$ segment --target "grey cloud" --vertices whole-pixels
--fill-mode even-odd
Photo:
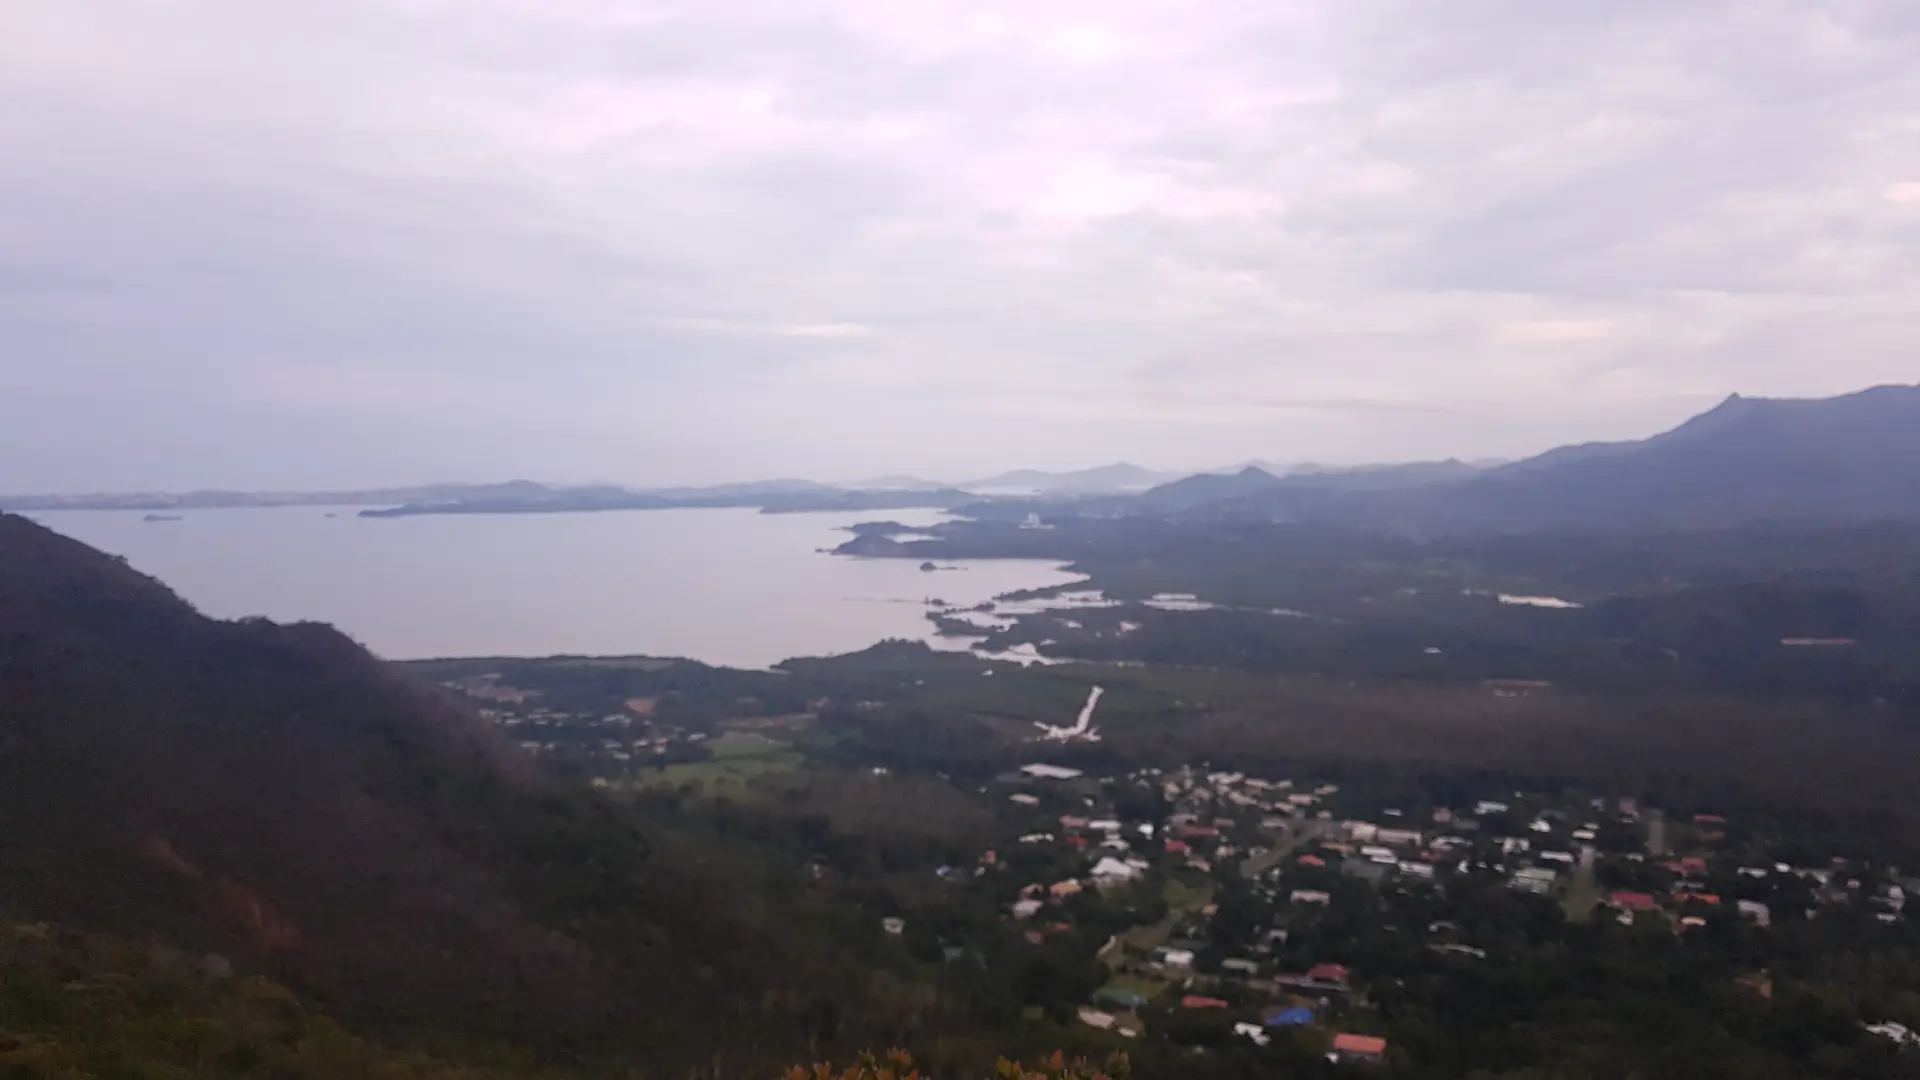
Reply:
[[[1902,0],[1803,3],[1218,2],[663,4],[644,10],[603,0],[358,0],[344,4],[176,2],[13,7],[0,43],[0,421],[10,488],[273,483],[372,483],[458,473],[681,482],[807,469],[823,476],[1079,465],[1117,456],[1177,467],[1256,457],[1354,460],[1520,453],[1558,441],[1639,434],[1725,392],[1824,393],[1912,373],[1904,351],[1920,323],[1920,203],[1889,194],[1920,180],[1920,20]],[[244,464],[215,445],[261,443]]]

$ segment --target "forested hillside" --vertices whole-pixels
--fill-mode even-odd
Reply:
[[[563,1059],[641,1053],[665,1075],[696,1063],[770,1068],[824,1046],[864,1046],[904,1036],[926,1003],[887,975],[856,962],[780,887],[728,869],[664,829],[638,821],[582,790],[558,786],[438,694],[401,678],[329,627],[206,620],[159,584],[100,554],[11,515],[0,519],[0,898],[6,917],[164,940],[279,978],[350,1023],[398,1038],[505,1039]]]

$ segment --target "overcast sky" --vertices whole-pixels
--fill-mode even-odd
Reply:
[[[1920,4],[1910,0],[1257,0],[1198,4],[1140,0],[0,0],[0,491],[319,486],[516,477],[646,483],[911,472],[956,478],[1012,466],[1079,467],[1119,459],[1189,469],[1251,458],[1345,462],[1519,455],[1571,440],[1640,437],[1729,394],[1822,395],[1920,376]]]

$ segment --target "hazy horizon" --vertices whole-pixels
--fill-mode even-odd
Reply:
[[[943,479],[1127,461],[1181,473],[1252,459],[1338,464],[1523,457],[1566,443],[1646,437],[1729,395],[1820,397],[1913,378],[1920,303],[1920,8],[1908,2],[1487,5],[1113,2],[725,4],[599,0],[351,0],[342,4],[162,3],[11,4],[0,24],[0,492],[346,488],[514,478],[656,486],[795,476],[842,482],[897,472]]]

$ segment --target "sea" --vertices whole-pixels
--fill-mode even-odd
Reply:
[[[788,658],[853,652],[890,638],[933,640],[928,602],[970,606],[1011,591],[1068,584],[1080,579],[1058,563],[1026,560],[958,561],[930,573],[916,560],[846,558],[825,553],[850,538],[848,525],[880,518],[922,528],[943,520],[937,511],[765,515],[749,509],[656,510],[583,513],[360,518],[355,507],[280,507],[180,511],[178,521],[151,522],[139,511],[44,511],[26,515],[161,580],[208,616],[327,622],[389,659],[482,656],[639,655],[688,658],[728,667],[765,668]]]

